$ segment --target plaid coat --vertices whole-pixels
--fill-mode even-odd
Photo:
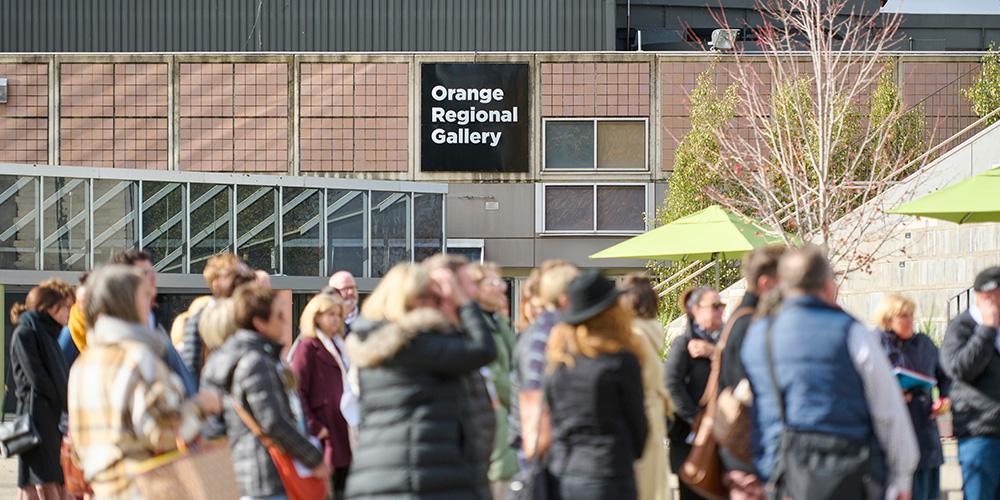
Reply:
[[[181,379],[161,360],[165,349],[165,337],[144,326],[125,322],[108,316],[100,316],[88,338],[88,346],[77,359],[70,371],[68,403],[70,432],[85,477],[94,488],[94,499],[137,499],[142,498],[132,479],[136,464],[159,453],[175,449],[175,429],[186,442],[198,434],[203,416],[199,407],[191,400],[187,400]]]
[[[323,455],[301,432],[291,412],[288,394],[282,380],[279,356],[281,345],[249,330],[239,330],[207,359],[201,378],[204,387],[214,387],[240,402],[277,446],[309,468],[314,468],[322,462]],[[238,484],[242,495],[255,498],[265,498],[285,493],[281,480],[266,448],[251,432],[236,413],[228,397],[224,401],[224,420]]]

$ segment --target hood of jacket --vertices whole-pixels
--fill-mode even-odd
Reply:
[[[378,366],[394,357],[421,333],[433,331],[443,333],[455,332],[455,328],[441,312],[430,308],[420,308],[409,312],[397,322],[381,321],[375,322],[361,316],[352,321],[351,332],[345,339],[345,351],[352,365],[362,369]]]
[[[218,387],[223,388],[228,391],[231,386],[233,374],[241,358],[250,351],[261,351],[276,359],[280,359],[280,352],[282,347],[280,343],[266,338],[256,332],[250,330],[240,329],[226,340],[223,344],[209,356],[202,371],[201,378]]]
[[[146,345],[159,357],[163,357],[167,350],[166,345],[166,338],[145,325],[125,321],[111,316],[101,315],[97,320],[88,336],[88,345],[96,346],[103,345],[111,345],[123,341],[135,341]]]

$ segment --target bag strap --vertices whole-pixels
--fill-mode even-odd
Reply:
[[[237,414],[254,436],[258,438],[264,446],[269,448],[273,445],[273,441],[268,437],[261,427],[252,416],[249,411],[245,409],[242,405],[234,396],[230,395],[230,400],[233,407]]]
[[[711,359],[711,369],[706,388],[699,402],[699,406],[706,407],[714,400],[718,393],[718,381],[721,369],[721,354],[727,343],[729,336],[736,321],[743,317],[754,313],[756,308],[745,306],[738,309],[730,319],[725,326],[718,342],[715,344],[714,353]]]
[[[765,336],[766,348],[766,355],[768,363],[770,375],[777,404],[782,423],[786,428],[787,425],[783,395],[778,382],[773,356],[773,326],[777,318],[772,317],[767,327]]]

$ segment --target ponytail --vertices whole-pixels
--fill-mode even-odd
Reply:
[[[19,303],[15,303],[10,312],[10,317],[12,325],[18,325],[20,315],[29,310],[25,304]]]

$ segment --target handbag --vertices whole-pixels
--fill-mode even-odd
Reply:
[[[752,401],[752,393],[749,387],[749,382],[744,378],[736,388],[726,387],[719,391],[716,397],[716,408],[713,421],[713,435],[718,445],[724,449],[736,459],[746,464],[752,464],[752,454],[749,436],[751,429],[750,405]],[[754,313],[755,309],[751,307],[742,307],[736,311],[730,319],[717,348],[718,365],[721,371],[721,354],[728,341],[730,330],[737,320],[743,317]],[[741,384],[746,387],[740,389]]]
[[[179,438],[177,450],[142,461],[136,466],[135,475],[136,485],[145,500],[172,500],[176,499],[199,500],[236,500],[241,496],[236,480],[233,464],[227,440],[221,437],[189,448]]]
[[[313,476],[301,476],[296,467],[294,459],[287,453],[279,449],[277,445],[265,434],[263,430],[250,414],[234,397],[230,396],[234,409],[247,427],[267,449],[278,473],[287,496],[289,500],[314,500],[327,498],[327,486],[325,482]]]
[[[715,351],[711,361],[711,371],[706,388],[699,403],[704,409],[696,419],[694,424],[695,434],[691,449],[680,470],[680,479],[691,489],[703,497],[712,500],[728,498],[728,491],[722,483],[722,470],[718,446],[714,433],[717,408],[718,378],[721,367],[721,353],[726,344],[736,318],[753,311],[746,307],[738,310],[728,323],[715,347]]]
[[[93,495],[93,490],[85,480],[82,469],[77,466],[73,456],[74,452],[71,438],[68,432],[62,439],[60,450],[60,462],[63,472],[65,488],[70,495],[81,497],[85,495]]]
[[[793,430],[788,427],[782,393],[778,381],[773,358],[773,319],[766,330],[766,351],[773,388],[783,428],[781,432],[775,465],[765,490],[771,500],[861,500],[867,498],[877,499],[870,494],[872,485],[871,470],[871,447],[843,437],[826,433]]]
[[[0,424],[0,453],[5,459],[27,451],[38,445],[40,441],[40,437],[34,425],[30,415],[34,405],[35,393],[33,389],[29,394],[29,406],[28,411],[15,417],[12,421]]]
[[[559,499],[557,482],[542,459],[543,451],[538,449],[542,433],[542,427],[547,410],[544,387],[541,398],[541,409],[537,421],[537,431],[535,440],[536,451],[532,457],[527,471],[518,479],[512,481],[510,487],[511,491],[510,500],[555,500]]]

